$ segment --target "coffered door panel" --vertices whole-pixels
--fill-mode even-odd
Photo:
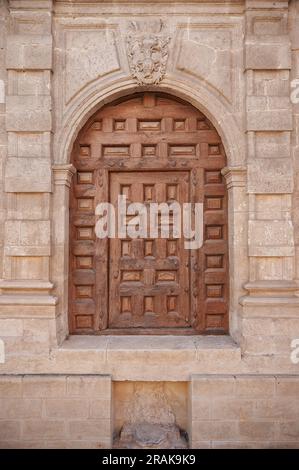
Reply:
[[[110,284],[109,307],[109,327],[116,328],[134,327],[152,328],[183,327],[190,326],[189,303],[189,251],[184,249],[184,243],[182,238],[174,238],[173,225],[178,220],[174,212],[170,211],[169,216],[169,225],[163,225],[165,221],[159,212],[157,215],[158,238],[151,236],[149,224],[150,220],[150,208],[152,203],[166,203],[170,207],[173,200],[181,204],[189,201],[189,172],[135,172],[125,173],[111,173],[110,188],[111,202],[116,208],[119,195],[127,195],[127,206],[132,203],[143,203],[146,211],[145,220],[147,232],[146,236],[136,238],[131,234],[132,238],[122,237],[110,240]],[[130,223],[135,216],[127,216],[125,222]],[[161,231],[168,229],[169,234],[165,233],[162,238]]]

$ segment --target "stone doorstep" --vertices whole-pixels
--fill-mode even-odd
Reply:
[[[58,351],[71,351],[75,350],[76,352],[93,351],[105,349],[107,351],[135,351],[136,353],[145,351],[152,352],[158,352],[165,351],[169,352],[186,350],[196,352],[200,352],[200,350],[212,352],[214,350],[218,351],[223,350],[230,351],[234,354],[240,351],[239,347],[230,336],[226,335],[194,336],[150,335],[140,335],[136,336],[132,335],[91,336],[87,335],[71,335],[68,339],[64,341]]]
[[[181,377],[181,380],[185,380],[203,364],[216,373],[220,370],[230,371],[232,367],[237,368],[241,360],[241,348],[228,336],[211,336],[207,337],[199,336],[135,336],[92,336],[79,335],[70,337],[59,347],[51,350],[52,359],[60,369],[65,364],[69,364],[69,360],[76,365],[93,364],[94,368],[102,373],[111,374],[116,379],[123,380],[124,376],[128,380],[132,379],[153,380],[153,378],[164,377],[172,380],[176,377]],[[229,363],[230,367],[226,368]]]

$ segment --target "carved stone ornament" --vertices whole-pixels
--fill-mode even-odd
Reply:
[[[164,27],[162,20],[158,21],[152,22],[130,22],[130,32],[127,37],[127,50],[129,63],[132,75],[137,81],[139,85],[147,85],[158,84],[163,78],[165,74],[168,57],[168,44],[170,40],[170,37],[163,35],[162,31]]]

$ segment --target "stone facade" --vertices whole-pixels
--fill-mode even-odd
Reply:
[[[295,0],[202,0],[186,2],[111,2],[76,0],[0,0],[0,154],[1,158],[0,213],[0,336],[6,359],[1,365],[0,447],[109,447],[127,413],[120,409],[139,389],[135,382],[160,397],[157,412],[169,390],[186,406],[186,417],[179,416],[178,406],[172,406],[174,422],[188,434],[190,447],[299,447],[299,364],[291,361],[292,341],[299,338],[299,96],[295,84],[299,77],[299,2]],[[221,136],[229,164],[222,170],[229,193],[230,335],[197,337],[68,336],[68,286],[69,190],[74,172],[69,157],[79,131],[93,113],[105,104],[138,91],[161,91],[190,102],[209,118]],[[142,70],[141,76],[132,74],[132,56],[128,55],[127,38],[132,32],[131,19],[144,22],[154,35],[161,34],[153,24],[161,20],[167,48],[167,58],[154,80],[148,80],[148,71]],[[126,380],[133,384],[126,389]]]

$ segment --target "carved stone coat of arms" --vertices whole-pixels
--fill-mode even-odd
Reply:
[[[154,24],[152,23],[144,24],[132,22],[130,26],[130,32],[127,37],[127,48],[129,63],[132,75],[140,85],[146,85],[157,84],[161,81],[165,74],[168,57],[168,44],[171,38],[162,34],[163,24],[161,20],[159,23]]]

